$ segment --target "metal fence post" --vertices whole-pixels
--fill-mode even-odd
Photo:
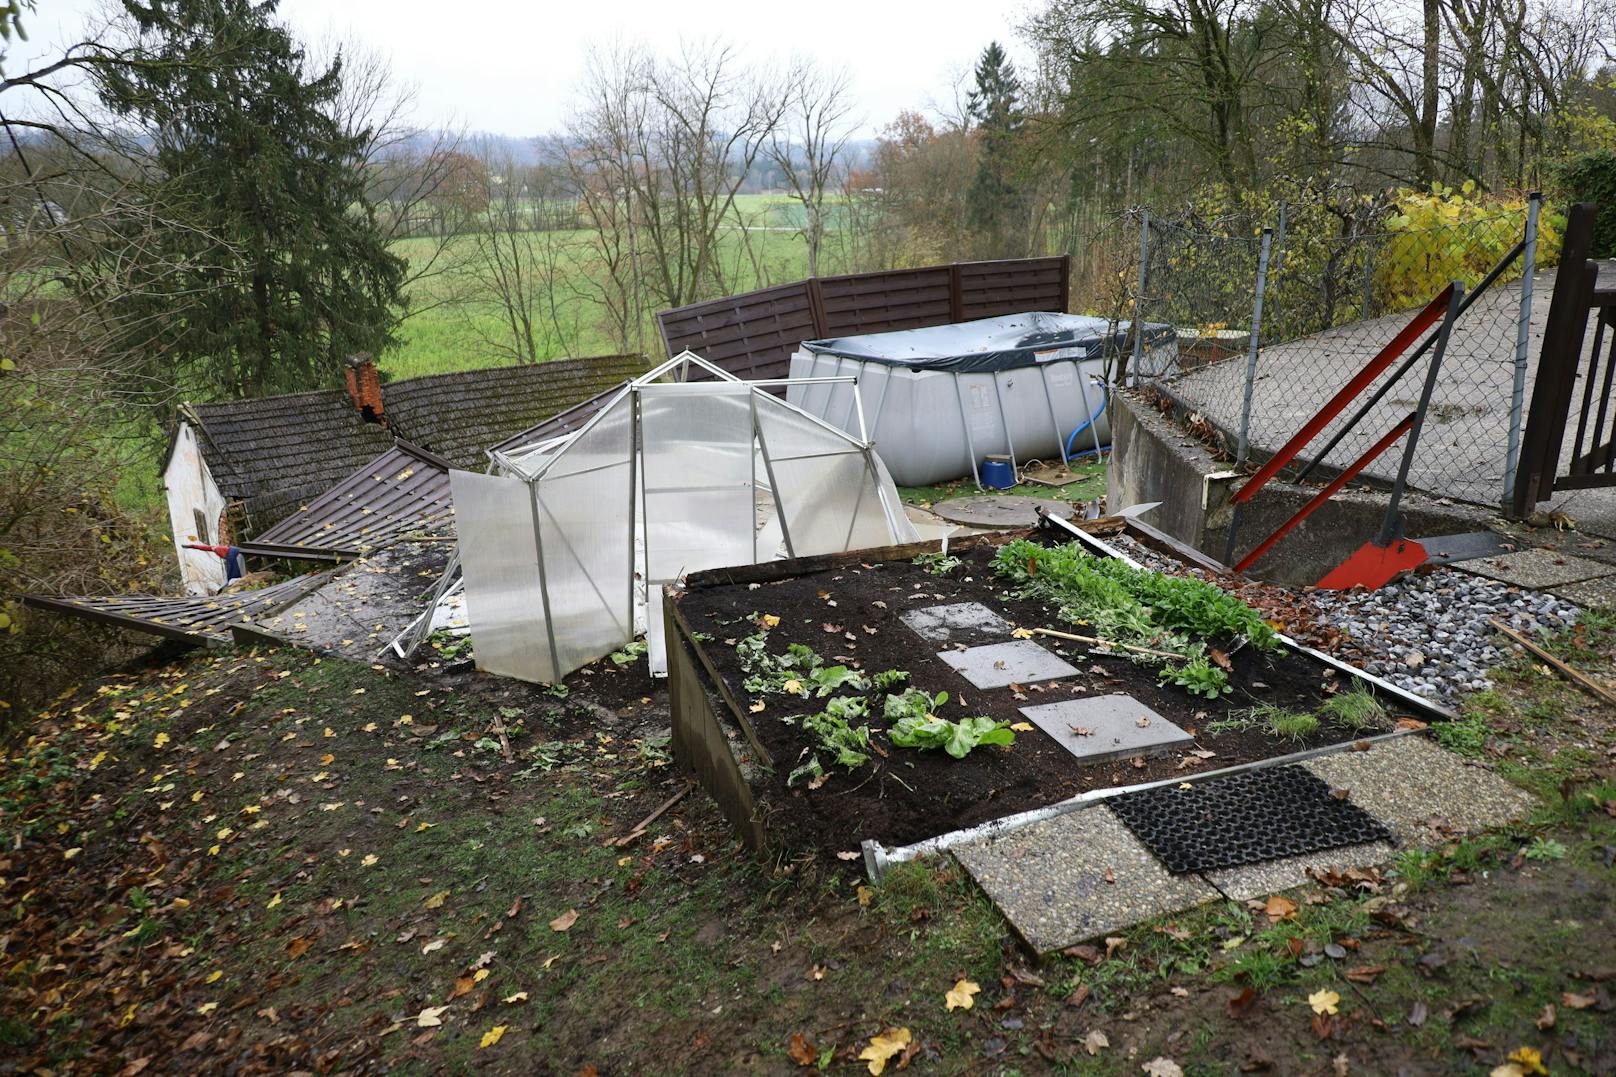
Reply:
[[[1133,315],[1133,342],[1130,363],[1131,384],[1139,385],[1139,364],[1142,359],[1144,323],[1143,311],[1148,268],[1149,248],[1149,212],[1146,208],[1142,213],[1142,222],[1140,239],[1138,285]]]
[[[1254,383],[1259,349],[1265,287],[1273,238],[1273,229],[1265,228],[1262,233],[1262,237],[1249,342],[1236,465],[1241,467],[1246,463],[1249,445],[1249,429],[1254,389]]]
[[[1536,245],[1542,197],[1541,192],[1532,192],[1529,197],[1522,258],[1523,271],[1517,327],[1514,371],[1505,468],[1501,503],[1507,506],[1511,503],[1517,478],[1524,403],[1525,382],[1527,373],[1531,314],[1533,301]]]

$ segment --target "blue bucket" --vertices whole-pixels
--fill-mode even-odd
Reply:
[[[983,462],[980,469],[980,480],[983,486],[990,489],[1009,489],[1016,484],[1015,470],[1008,461],[990,459]]]

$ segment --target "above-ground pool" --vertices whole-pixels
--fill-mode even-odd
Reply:
[[[1058,463],[1069,441],[1073,456],[1109,444],[1105,383],[1106,359],[1128,346],[1129,323],[1069,314],[1036,312],[926,328],[805,342],[790,360],[791,379],[856,376],[869,437],[897,485],[918,486],[974,475],[987,455],[1005,455],[1022,465],[1033,459]],[[857,436],[860,432],[855,396],[849,384],[806,383],[788,386],[787,401]],[[1176,334],[1170,325],[1146,324],[1144,365],[1156,365],[1176,353]]]

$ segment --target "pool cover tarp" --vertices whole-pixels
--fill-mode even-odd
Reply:
[[[1047,312],[1031,312],[955,324],[804,342],[801,348],[807,352],[914,369],[960,372],[988,372],[1021,368],[1061,360],[1087,360],[1128,347],[1129,322],[1112,322],[1103,318]],[[1145,346],[1150,348],[1174,336],[1170,325],[1146,323]]]

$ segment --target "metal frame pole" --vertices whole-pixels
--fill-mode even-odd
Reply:
[[[1142,219],[1140,243],[1138,284],[1133,315],[1133,341],[1129,375],[1132,380],[1130,384],[1138,385],[1138,366],[1142,358],[1143,344],[1145,291],[1147,283],[1149,248],[1149,229],[1150,215],[1147,209],[1142,212]]]
[[[1518,318],[1513,381],[1504,478],[1501,505],[1509,505],[1516,484],[1520,450],[1532,307],[1534,290],[1535,257],[1542,197],[1541,192],[1530,192],[1524,237],[1523,272]]]
[[[1250,331],[1243,400],[1236,458],[1236,467],[1243,467],[1247,461],[1249,445],[1249,429],[1260,340],[1266,282],[1273,239],[1273,229],[1265,228],[1262,233],[1261,247],[1255,289],[1255,297]]]
[[[1399,509],[1426,416],[1430,405],[1453,327],[1457,319],[1465,290],[1462,282],[1456,281],[1451,285],[1452,290],[1447,312],[1441,324],[1425,382],[1404,447],[1404,454],[1392,490],[1382,527],[1375,544],[1383,547],[1400,538],[1403,526]]]

